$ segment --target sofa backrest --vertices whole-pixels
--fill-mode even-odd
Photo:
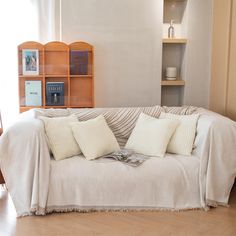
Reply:
[[[142,112],[148,115],[158,118],[161,112],[167,112],[171,113],[184,115],[191,114],[195,112],[197,108],[192,106],[178,107],[169,107],[153,106],[151,107],[133,107],[111,108],[86,108],[76,109],[72,108],[64,109],[35,109],[36,117],[39,116],[55,117],[58,116],[67,116],[72,114],[76,115],[79,121],[84,121],[95,118],[100,115],[104,116],[109,126],[113,132],[116,137],[118,142],[121,147],[124,147],[134,127],[139,116]]]
[[[83,121],[97,117],[99,115],[103,115],[105,118],[109,126],[113,132],[116,137],[119,144],[122,148],[125,145],[133,129],[139,116],[142,112],[154,117],[159,117],[160,113],[165,110],[159,106],[154,106],[156,107],[146,107],[124,108],[100,108],[81,110],[83,109],[71,109],[71,114],[75,114],[78,117],[79,121]]]

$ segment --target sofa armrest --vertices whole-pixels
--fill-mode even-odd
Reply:
[[[0,139],[0,163],[5,182],[17,211],[18,215],[30,214],[30,213],[38,210],[46,205],[45,201],[48,191],[48,186],[50,167],[50,156],[48,147],[46,142],[43,125],[41,121],[33,118],[29,119],[23,120],[17,122],[10,127],[6,131]]]
[[[200,181],[200,189],[203,196],[203,201],[210,205],[215,205],[219,204],[224,205],[228,204],[229,196],[236,174],[236,123],[229,119],[218,114],[202,109],[200,111],[201,115],[197,127],[197,135],[195,141],[196,147],[192,153],[200,158],[200,171],[199,175]]]

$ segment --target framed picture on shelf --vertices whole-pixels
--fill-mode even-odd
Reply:
[[[39,75],[39,51],[36,49],[23,49],[22,52],[22,59],[23,75]]]

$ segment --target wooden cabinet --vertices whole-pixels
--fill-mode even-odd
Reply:
[[[184,36],[185,36],[185,31],[186,17],[185,11],[187,0],[164,0],[163,28],[162,53],[162,76],[161,87],[162,85],[161,94],[161,104],[168,106],[179,106],[183,104],[183,98],[185,81],[184,70],[184,63],[185,55],[187,40]],[[166,67],[177,67],[177,75],[176,80],[166,80]],[[172,38],[168,38],[168,28],[172,19],[174,22],[174,32],[175,36]]]
[[[93,63],[93,46],[85,42],[75,42],[68,45],[62,42],[53,41],[43,45],[37,42],[25,42],[18,46],[19,95],[20,108],[20,112],[28,110],[34,107],[49,108],[64,108],[71,107],[75,108],[86,107],[94,107],[94,86]],[[61,83],[62,81],[64,89],[63,100],[63,105],[53,105],[48,103],[47,98],[47,85],[50,83]],[[37,74],[35,73],[24,73],[25,61],[23,54],[24,54],[24,50],[37,50],[38,62]],[[32,105],[26,100],[26,82],[37,81],[42,85],[39,88],[41,97],[40,102]]]

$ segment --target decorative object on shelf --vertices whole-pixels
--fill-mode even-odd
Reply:
[[[39,53],[37,49],[23,49],[22,52],[22,57],[23,71],[23,75],[39,75]]]
[[[70,52],[70,74],[73,75],[87,75],[88,73],[88,63],[89,53],[88,51],[72,50]]]
[[[49,106],[64,106],[64,82],[47,82],[46,85],[46,105]]]
[[[174,38],[175,36],[175,30],[173,25],[174,21],[175,20],[171,20],[170,25],[168,29],[168,38]]]
[[[41,81],[27,81],[29,80],[25,81],[25,105],[28,106],[42,106],[42,88]]]
[[[175,67],[167,67],[166,70],[166,80],[176,80],[177,78],[177,68]]]

